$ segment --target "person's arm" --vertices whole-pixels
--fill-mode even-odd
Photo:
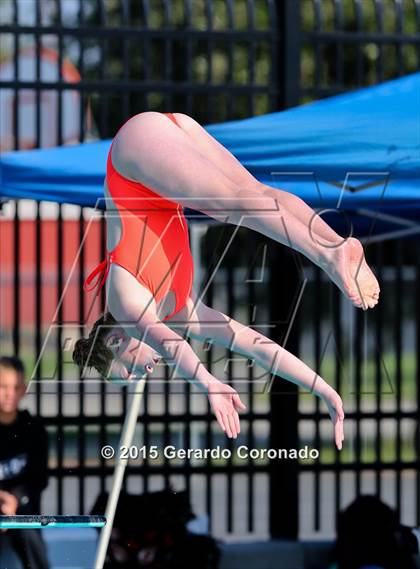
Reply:
[[[181,377],[194,384],[208,395],[213,410],[220,425],[229,437],[236,437],[240,430],[239,426],[238,409],[246,409],[236,391],[231,387],[221,382],[209,372],[192,349],[188,342],[173,330],[160,321],[156,314],[155,302],[150,300],[150,293],[138,283],[135,293],[116,296],[111,296],[108,300],[109,310],[113,316],[125,330],[127,334],[150,347],[162,356],[165,360]]]
[[[208,392],[210,383],[219,382],[206,368],[192,349],[188,342],[162,322],[145,319],[134,328],[139,334],[138,338],[143,340],[162,355],[167,363],[174,366],[174,372],[178,372],[180,376],[196,385],[205,392]]]
[[[210,374],[188,343],[174,331],[161,322],[150,320],[146,317],[135,328],[139,333],[138,338],[144,341],[162,355],[167,363],[174,365],[175,371],[187,380],[195,384],[207,393],[213,410],[220,425],[230,438],[236,438],[240,431],[240,426],[238,414],[238,410],[244,410],[246,407],[241,400],[237,392],[231,387],[223,383]]]
[[[343,425],[344,416],[342,400],[338,394],[324,379],[297,357],[268,338],[249,327],[242,324],[222,313],[207,306],[200,302],[195,309],[194,317],[187,326],[187,334],[192,338],[204,341],[211,340],[216,344],[227,348],[252,360],[265,370],[300,386],[324,400],[335,428],[335,441],[338,448],[342,449],[342,442],[344,438]]]
[[[110,271],[108,297],[108,308],[110,312],[127,334],[141,343],[134,356],[141,358],[142,350],[147,353],[149,347],[159,354],[185,379],[193,383],[203,391],[207,393],[210,383],[219,382],[215,377],[211,375],[199,359],[189,344],[178,334],[162,322],[157,315],[156,304],[150,291],[143,286],[131,275],[126,271],[112,265]],[[123,355],[120,360],[130,360]],[[139,369],[143,369],[143,365],[139,365]]]

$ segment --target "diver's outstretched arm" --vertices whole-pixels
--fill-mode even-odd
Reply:
[[[339,395],[325,380],[298,358],[265,336],[218,311],[211,308],[198,301],[190,299],[184,312],[185,322],[185,331],[189,337],[203,341],[210,341],[247,357],[269,372],[284,378],[308,390],[325,401],[335,428],[335,440],[337,447],[341,449],[344,436],[343,427],[344,414],[342,401]],[[178,316],[177,320],[182,324],[182,316]]]
[[[130,274],[119,266],[112,265],[110,271],[108,282],[108,310],[125,331],[127,335],[139,341],[138,346],[130,346],[130,354],[119,354],[120,361],[130,361],[131,380],[135,375],[141,375],[145,372],[143,357],[146,352],[147,359],[150,349],[161,355],[165,360],[181,377],[194,384],[207,394],[213,411],[219,424],[229,438],[236,438],[240,430],[238,411],[246,408],[236,391],[230,386],[221,382],[208,371],[186,340],[160,320],[156,312],[156,304],[150,291],[144,287]],[[119,287],[125,290],[125,294],[118,294]]]

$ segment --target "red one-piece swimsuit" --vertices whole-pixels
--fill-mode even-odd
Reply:
[[[193,260],[189,243],[188,225],[180,205],[161,196],[141,183],[130,180],[120,174],[113,166],[111,157],[112,143],[107,160],[106,179],[109,191],[121,222],[121,239],[113,250],[107,252],[106,258],[89,274],[84,283],[84,291],[90,291],[97,287],[97,295],[105,283],[111,263],[116,263],[131,273],[140,283],[151,291],[157,303],[170,291],[174,293],[176,301],[175,310],[163,319],[170,318],[184,307],[191,292],[193,279]],[[176,120],[172,113],[164,113],[176,124]],[[95,282],[88,288],[95,277]]]

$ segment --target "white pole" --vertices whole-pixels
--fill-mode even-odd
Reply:
[[[129,447],[131,446],[138,417],[146,380],[146,376],[137,381],[129,409],[125,419],[121,436],[119,446],[116,452],[117,460],[113,476],[112,487],[108,500],[105,514],[106,520],[106,525],[102,528],[99,539],[94,565],[94,569],[103,569],[105,559],[112,529],[116,510],[126,466],[127,459],[120,459],[120,450],[122,446]]]

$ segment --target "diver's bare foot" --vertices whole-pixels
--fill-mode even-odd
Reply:
[[[372,308],[378,303],[380,288],[376,278],[372,271],[367,264],[364,255],[363,248],[359,240],[355,238],[348,238],[343,244],[332,250],[327,261],[321,264],[331,279],[352,302],[355,306],[365,309]]]

